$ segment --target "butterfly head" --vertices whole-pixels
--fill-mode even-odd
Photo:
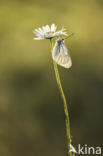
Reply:
[[[64,38],[60,38],[55,41],[59,44],[60,44],[64,42]]]

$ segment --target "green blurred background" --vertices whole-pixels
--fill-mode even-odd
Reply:
[[[73,145],[81,144],[82,145],[86,144],[89,146],[103,146],[103,68],[103,0],[57,0],[59,1],[51,0],[1,0],[0,3],[0,156],[63,156],[67,154],[66,146],[65,119],[63,108],[63,104],[59,94],[55,78],[52,62],[50,51],[49,42],[48,40],[36,41],[32,40],[34,36],[33,29],[43,26],[43,25],[55,23],[59,30],[64,25],[67,29],[69,33],[73,32],[76,34],[65,42],[70,52],[73,64],[72,68],[70,70],[59,67],[60,74],[63,86],[66,96],[70,113],[71,129]]]

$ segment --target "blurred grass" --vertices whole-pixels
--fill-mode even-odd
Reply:
[[[45,40],[41,41],[33,41],[33,29],[43,25],[55,23],[58,27],[59,30],[63,25],[67,28],[68,32],[74,32],[74,36],[66,41],[66,44],[69,48],[73,63],[72,69],[68,70],[59,67],[61,78],[69,106],[71,121],[71,127],[74,145],[81,144],[87,144],[96,146],[102,146],[103,128],[102,119],[103,115],[103,98],[102,94],[103,90],[103,33],[103,4],[102,0],[75,0],[71,1],[69,0],[61,1],[47,0],[43,1],[39,0],[32,0],[28,1],[20,0],[10,1],[4,0],[6,1],[0,1],[0,128],[0,155],[4,156],[39,155],[61,156],[66,154],[66,143],[65,124],[63,107],[58,90],[55,79],[49,45],[49,41]]]

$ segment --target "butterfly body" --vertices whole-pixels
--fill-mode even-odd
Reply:
[[[68,52],[68,50],[64,42],[64,38],[59,38],[61,39],[56,40],[56,42],[53,49],[52,53],[52,57],[55,62],[59,65],[65,68],[69,68],[73,65],[72,64],[71,58]]]

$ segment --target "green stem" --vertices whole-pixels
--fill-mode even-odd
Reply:
[[[60,79],[59,73],[57,65],[55,61],[53,61],[54,69],[56,77],[56,79],[58,86],[61,96],[62,99],[64,104],[64,109],[66,120],[66,128],[67,134],[68,148],[68,152],[70,149],[70,145],[72,141],[71,138],[70,127],[69,114],[66,100],[63,90],[62,85]],[[53,50],[53,43],[52,39],[50,39],[50,43],[51,51]],[[70,154],[69,152],[70,156],[72,156],[72,155],[71,151]]]

